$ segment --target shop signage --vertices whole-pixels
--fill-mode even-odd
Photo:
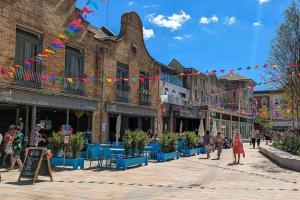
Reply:
[[[210,115],[213,119],[214,118],[216,117],[216,112],[211,112]]]
[[[0,90],[0,100],[7,101],[12,101],[12,90]]]
[[[18,181],[20,181],[22,177],[23,178],[29,178],[33,179],[34,184],[38,177],[38,175],[45,176],[49,176],[52,182],[53,179],[52,174],[52,172],[49,159],[47,155],[47,149],[45,148],[38,148],[34,147],[32,148],[28,148],[28,152],[24,162],[24,164],[21,170]]]
[[[63,136],[68,136],[72,134],[72,127],[69,125],[62,125],[62,127],[61,132]]]

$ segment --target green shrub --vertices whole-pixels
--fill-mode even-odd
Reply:
[[[188,149],[196,148],[198,146],[198,142],[197,135],[196,136],[195,132],[184,132],[184,137],[185,147]]]
[[[159,139],[159,143],[161,147],[162,152],[167,153],[171,152],[175,152],[177,149],[178,139],[178,135],[177,137],[176,133],[169,132],[169,133],[162,134]]]
[[[273,142],[273,145],[274,147],[292,154],[295,155],[300,155],[300,136],[298,136],[294,134],[286,134],[288,135],[284,135],[280,140]]]
[[[145,147],[148,143],[149,145],[150,140],[149,136],[143,131],[139,130],[132,131],[126,130],[125,133],[124,137],[123,135],[123,140],[125,151],[125,156],[127,157],[131,154],[132,157],[139,156],[141,156],[145,149]]]
[[[75,134],[71,136],[70,141],[68,145],[67,152],[68,157],[73,158],[78,158],[79,154],[79,153],[82,149],[84,144],[84,138],[83,134],[78,132],[78,133]]]
[[[53,132],[52,135],[53,136],[48,139],[49,144],[51,147],[53,156],[56,157],[57,157],[57,156],[59,152],[59,151],[63,150],[64,146],[64,140],[62,134],[59,132]]]

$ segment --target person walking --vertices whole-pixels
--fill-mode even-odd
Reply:
[[[204,136],[203,137],[203,142],[206,149],[207,157],[208,160],[210,157],[211,146],[210,143],[211,143],[210,132],[209,130],[206,130],[206,132]]]
[[[217,150],[217,157],[218,155],[217,159],[219,160],[220,158],[221,152],[222,154],[223,144],[223,137],[220,132],[218,132],[216,137],[215,140],[215,146]]]
[[[2,165],[5,166],[6,166],[6,160],[9,155],[10,157],[10,167],[12,163],[13,152],[13,148],[12,144],[14,140],[16,134],[15,133],[15,129],[14,131],[15,125],[10,125],[9,128],[8,132],[5,133],[4,140],[4,153],[5,153],[2,161]]]
[[[257,132],[253,126],[253,128],[251,132],[251,143],[253,147],[253,149],[255,149],[256,137]]]
[[[30,147],[38,147],[38,143],[42,141],[46,142],[44,141],[46,140],[42,138],[40,132],[43,128],[44,127],[40,124],[36,124],[35,128],[32,131],[30,135]]]
[[[236,129],[233,133],[233,146],[234,162],[232,163],[237,164],[241,163],[240,162],[240,154],[243,154],[244,159],[245,158],[245,154],[243,146],[243,141],[239,131],[237,130]],[[237,157],[238,155],[238,159],[237,161]]]
[[[22,167],[22,162],[20,158],[21,158],[21,153],[23,149],[24,145],[23,143],[24,139],[24,135],[21,131],[21,128],[17,126],[16,125],[15,129],[16,135],[14,139],[13,144],[14,156],[12,158],[12,164],[11,169],[15,169],[14,168],[16,161],[21,169]]]
[[[258,148],[259,148],[262,136],[261,132],[258,130],[257,131],[256,136],[256,140]]]

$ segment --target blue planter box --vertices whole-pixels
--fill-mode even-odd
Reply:
[[[183,156],[185,157],[189,157],[194,155],[199,154],[199,149],[197,148],[193,148],[195,149],[184,149],[183,152]]]
[[[198,154],[206,154],[206,148],[205,147],[202,147],[198,148]]]
[[[145,164],[146,165],[148,165],[148,157],[137,157],[133,158],[121,158],[116,160],[117,170],[122,169],[127,170],[128,166],[129,167]]]
[[[71,159],[67,159],[66,157],[65,162],[65,166],[72,166],[73,168],[73,170],[77,170],[79,166],[81,168],[79,169],[84,169],[84,160],[83,158]],[[52,166],[63,166],[64,164],[64,158],[52,157],[50,160],[51,167]]]
[[[175,152],[165,153],[161,152],[157,153],[157,162],[164,162],[171,159],[179,159],[179,152],[177,151]]]

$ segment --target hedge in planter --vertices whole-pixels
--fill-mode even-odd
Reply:
[[[149,145],[150,140],[149,136],[144,132],[140,130],[133,131],[129,131],[127,130],[123,138],[124,145],[125,151],[125,158],[120,158],[116,160],[117,169],[121,169],[121,168],[125,170],[129,167],[143,164],[148,165],[148,156],[144,154],[145,147],[148,143]]]
[[[171,133],[166,133],[161,135],[159,141],[160,146],[161,144],[161,152],[158,152],[157,155],[157,161],[160,162],[164,162],[171,159],[178,159],[179,157],[179,153],[177,150],[178,136],[174,133],[173,133],[169,132]]]
[[[198,145],[198,141],[197,136],[195,132],[184,132],[184,139],[185,149],[183,151],[183,156],[188,157],[194,155],[199,154]]]
[[[79,158],[79,153],[83,147],[84,141],[84,137],[82,133],[77,133],[71,136],[69,144],[67,144],[66,149],[65,155],[66,157],[64,161],[64,158],[52,157],[50,160],[52,166],[64,165],[65,164],[65,166],[72,166],[74,170],[78,169],[79,166],[82,170],[84,167],[84,160],[83,158]]]

